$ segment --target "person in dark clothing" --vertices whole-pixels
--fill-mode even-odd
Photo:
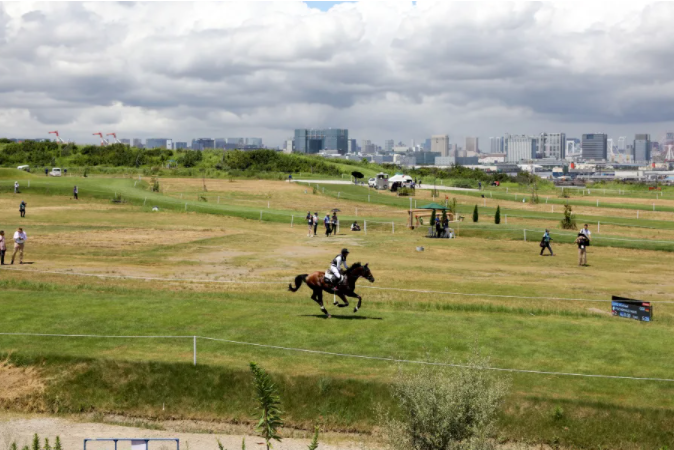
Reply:
[[[543,256],[544,250],[547,248],[549,251],[551,256],[554,256],[553,252],[550,246],[550,242],[552,239],[550,236],[549,231],[550,230],[546,229],[541,241],[540,246],[541,247],[540,256]]]
[[[329,213],[328,215],[326,212],[326,216],[324,218],[325,236],[328,237],[330,236],[332,230],[331,229],[331,225]]]
[[[337,234],[338,224],[338,220],[336,212],[333,212],[333,214],[331,220],[331,226],[332,234],[336,236]]]
[[[74,199],[78,200],[78,188],[79,187],[75,186],[74,185],[73,192]]]
[[[435,224],[436,232],[436,236],[434,237],[440,238],[441,236],[441,222],[439,218],[436,218]]]
[[[4,261],[6,252],[6,248],[5,235],[4,230],[0,230],[0,265],[5,265]]]
[[[48,176],[48,168],[43,169],[45,170],[45,176]]]
[[[319,219],[318,217],[318,213],[316,211],[313,216],[313,235],[316,236]]]
[[[21,218],[22,217],[25,217],[26,209],[26,205],[25,201],[21,201],[19,209]]]

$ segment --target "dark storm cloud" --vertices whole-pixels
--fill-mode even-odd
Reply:
[[[554,3],[489,3],[341,4],[324,13],[298,3],[26,3],[0,4],[0,120],[10,116],[18,134],[33,127],[29,120],[45,125],[86,127],[117,125],[130,133],[166,131],[184,139],[198,132],[259,129],[278,141],[291,134],[294,126],[346,126],[364,133],[371,125],[377,138],[400,135],[423,136],[459,129],[469,135],[476,128],[498,130],[520,119],[524,130],[553,123],[568,126],[589,123],[611,126],[674,121],[674,77],[669,64],[674,55],[673,5],[664,3],[633,6],[617,5],[608,10],[576,4],[572,7]]]

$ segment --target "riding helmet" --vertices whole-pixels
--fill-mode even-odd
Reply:
[[[348,249],[344,248],[343,248],[341,252],[343,254],[347,254],[349,253]]]

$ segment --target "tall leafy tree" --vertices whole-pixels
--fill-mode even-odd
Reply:
[[[478,206],[476,205],[475,205],[472,218],[473,220],[473,222],[478,222],[479,218],[478,210]]]
[[[501,219],[500,216],[500,206],[497,206],[497,210],[496,210],[494,218],[495,224],[500,224]]]

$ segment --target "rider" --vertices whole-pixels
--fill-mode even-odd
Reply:
[[[343,277],[340,272],[340,266],[343,265],[345,269],[349,270],[346,262],[346,258],[349,253],[348,249],[344,248],[339,255],[338,255],[333,259],[329,268],[325,276],[328,282],[333,284],[333,286],[337,286],[341,282]]]

